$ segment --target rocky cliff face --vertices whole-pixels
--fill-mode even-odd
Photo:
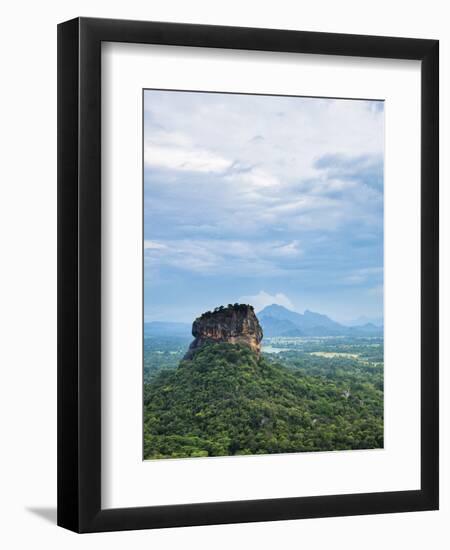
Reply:
[[[236,304],[225,307],[221,306],[212,312],[207,312],[203,314],[194,321],[192,328],[192,334],[195,338],[185,356],[185,359],[191,359],[197,350],[208,342],[224,342],[234,344],[242,344],[247,346],[259,356],[263,334],[261,327],[252,306],[241,304]]]

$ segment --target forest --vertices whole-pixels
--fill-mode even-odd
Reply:
[[[267,350],[279,346],[276,353],[263,353],[259,358],[245,346],[222,343],[211,343],[199,350],[191,360],[183,360],[184,339],[146,339],[144,343],[144,459],[245,455],[383,448],[383,352],[382,339],[292,339],[268,342]]]

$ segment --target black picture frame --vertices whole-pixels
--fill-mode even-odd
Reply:
[[[77,18],[58,25],[58,525],[77,532],[89,532],[262,521],[430,510],[438,509],[439,478],[438,415],[438,239],[439,100],[438,91],[439,44],[437,40],[383,37],[154,22]],[[421,60],[421,490],[406,491],[142,507],[101,510],[101,148],[101,45],[102,41],[368,57]]]

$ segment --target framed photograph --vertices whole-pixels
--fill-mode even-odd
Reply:
[[[79,532],[89,532],[429,510],[438,509],[438,41],[249,28],[78,18],[58,26],[58,525]]]

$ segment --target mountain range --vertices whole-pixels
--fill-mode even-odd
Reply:
[[[282,336],[286,337],[305,336],[383,336],[383,327],[377,326],[372,323],[367,323],[357,326],[346,326],[337,322],[322,314],[306,310],[303,314],[289,310],[283,306],[273,304],[266,307],[257,314],[262,327],[265,337],[275,337]]]
[[[372,322],[368,322],[357,325],[350,326],[339,323],[325,315],[307,310],[302,314],[288,309],[281,305],[273,304],[266,307],[257,313],[265,337],[325,336],[383,336],[383,326],[378,326]],[[144,324],[144,335],[155,337],[178,337],[189,338],[192,333],[191,324],[175,322],[158,322],[148,322]],[[378,322],[382,322],[381,318]]]
[[[354,319],[344,321],[342,324],[350,327],[355,326],[359,326],[364,325],[369,323],[374,325],[378,327],[382,327],[384,323],[383,317],[371,317],[362,315]]]

